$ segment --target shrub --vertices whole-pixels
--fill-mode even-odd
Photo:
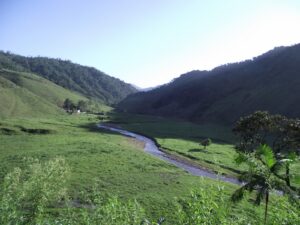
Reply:
[[[212,142],[210,138],[207,138],[203,140],[200,142],[200,146],[201,144],[204,148],[205,150],[207,146],[211,145]]]
[[[106,224],[117,225],[130,224],[134,225],[139,224],[144,220],[144,211],[136,201],[121,202],[117,197],[112,197],[105,199],[101,197],[97,188],[94,188],[90,195],[84,193],[83,202],[79,203],[69,199],[67,195],[66,182],[69,172],[69,168],[64,159],[58,158],[43,163],[36,159],[29,158],[26,162],[30,165],[25,169],[15,168],[13,171],[6,175],[2,184],[0,196],[0,224],[14,225],[33,224],[58,224],[62,225],[77,224],[87,224],[91,225]],[[49,208],[59,206],[61,209],[55,215],[51,214]]]
[[[30,165],[27,169],[23,170],[16,168],[13,171],[6,175],[2,184],[2,191],[0,194],[0,224],[26,224],[28,223],[41,224],[47,209],[50,205],[63,199],[66,194],[65,184],[69,169],[65,162],[65,160],[61,158],[57,158],[44,163],[43,163],[35,159],[29,159],[27,160]]]

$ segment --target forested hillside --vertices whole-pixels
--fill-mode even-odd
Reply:
[[[127,112],[177,117],[199,121],[206,121],[219,122],[227,124],[237,120],[241,116],[249,114],[256,110],[267,110],[273,113],[279,113],[291,117],[300,117],[300,44],[288,47],[278,47],[262,55],[247,61],[220,66],[210,71],[193,71],[182,75],[170,83],[148,92],[137,93],[128,97],[118,105],[120,109]]]
[[[94,68],[80,65],[65,60],[42,57],[26,57],[14,54],[2,52],[0,50],[0,69],[2,68],[20,72],[27,72],[36,74],[45,78],[53,82],[58,85],[70,90],[81,94],[89,98],[93,98],[94,99],[110,105],[117,103],[128,95],[137,91],[133,86],[113,77],[109,76],[102,72]]]

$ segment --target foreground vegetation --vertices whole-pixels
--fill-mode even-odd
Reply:
[[[43,163],[30,157],[27,161],[30,165],[24,169],[16,168],[5,177],[0,195],[0,223],[4,224],[112,224],[118,225],[125,224],[130,224],[134,225],[143,224],[147,225],[154,224],[162,224],[166,222],[164,217],[159,218],[158,221],[151,222],[146,218],[144,210],[137,201],[121,201],[116,197],[102,198],[97,185],[93,187],[91,191],[83,193],[81,203],[69,198],[67,189],[65,185],[71,170],[63,158],[57,158]],[[224,187],[218,186],[210,186],[209,189],[200,188],[189,197],[178,202],[175,211],[177,220],[171,223],[180,225],[184,224],[188,225],[209,224],[261,224],[260,220],[256,217],[247,217],[243,214],[234,216],[230,215],[230,211],[231,205],[224,191]],[[296,224],[300,222],[299,213],[294,205],[288,203],[287,199],[281,198],[275,201],[276,207],[271,209],[271,216],[268,224]],[[56,211],[52,210],[56,207]]]

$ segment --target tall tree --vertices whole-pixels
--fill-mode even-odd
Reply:
[[[236,135],[239,136],[239,142],[236,146],[236,149],[240,152],[254,152],[259,146],[263,144],[267,144],[272,147],[275,153],[275,157],[279,160],[282,159],[286,159],[285,170],[285,177],[282,177],[285,181],[287,185],[291,187],[290,176],[290,170],[289,168],[292,161],[296,160],[295,156],[299,155],[300,145],[300,119],[289,119],[283,116],[279,115],[272,115],[265,111],[258,111],[248,116],[243,117],[238,121],[233,130]]]

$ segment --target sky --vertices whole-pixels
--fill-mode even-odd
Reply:
[[[94,67],[110,75],[143,88],[150,87],[166,83],[182,74],[192,70],[209,70],[219,65],[250,59],[277,46],[286,46],[300,43],[300,0],[294,0],[172,0],[0,0],[0,49],[27,56],[44,56],[56,58],[67,59],[80,64]]]

